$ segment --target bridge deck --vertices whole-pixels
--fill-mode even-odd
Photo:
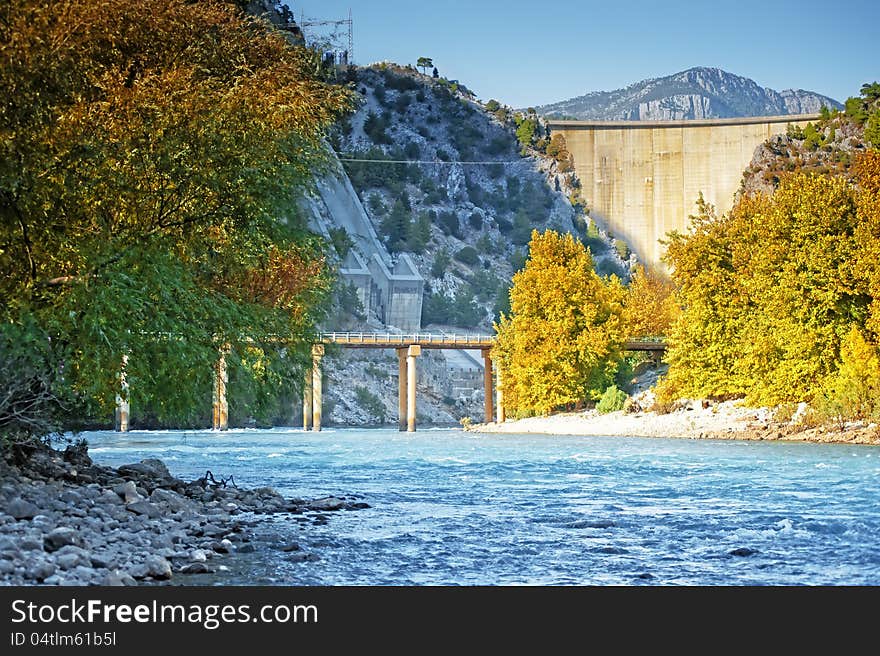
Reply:
[[[366,333],[350,332],[340,333],[335,332],[322,334],[321,339],[323,343],[333,343],[352,348],[399,348],[414,345],[418,345],[424,348],[447,349],[488,349],[492,347],[495,340],[494,336],[482,335],[452,335],[421,333],[400,334],[388,333]]]
[[[490,335],[453,335],[422,333],[399,334],[389,333],[333,332],[321,334],[321,342],[338,344],[350,348],[400,348],[412,345],[418,345],[424,348],[443,349],[489,349],[495,344],[495,337]],[[632,340],[625,343],[625,351],[636,351],[662,352],[666,350],[666,342],[646,340]]]

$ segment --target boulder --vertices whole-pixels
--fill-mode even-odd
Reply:
[[[136,579],[143,579],[149,577],[154,579],[163,580],[171,578],[172,574],[172,570],[171,565],[168,560],[163,557],[154,555],[148,555],[145,561],[134,566],[129,570],[129,574]]]
[[[26,568],[25,577],[28,579],[39,581],[43,581],[54,574],[56,569],[55,565],[46,561],[42,561],[32,564]]]
[[[758,550],[745,547],[742,547],[731,550],[728,555],[739,557],[747,557],[758,553]]]
[[[137,584],[134,578],[128,574],[117,570],[107,573],[101,583],[104,586],[112,586],[116,587],[121,586],[132,586]]]
[[[140,500],[133,503],[129,503],[125,506],[127,510],[136,514],[152,519],[160,517],[162,514],[161,510],[153,504],[145,500]]]
[[[169,479],[173,478],[166,466],[160,459],[145,459],[137,463],[123,465],[118,468],[119,475],[128,476],[144,477],[152,479]]]
[[[68,545],[80,546],[81,540],[79,533],[75,529],[68,527],[59,527],[54,529],[44,537],[43,545],[46,551],[51,552],[56,551],[61,548]]]
[[[329,496],[321,499],[314,500],[308,503],[309,509],[317,511],[335,511],[343,509],[346,504],[344,500],[333,496]]]
[[[193,574],[212,573],[215,571],[203,562],[195,562],[182,566],[178,571],[179,573],[186,574]]]
[[[5,512],[17,520],[26,519],[31,519],[39,514],[39,510],[36,505],[20,498],[13,499],[6,507]]]
[[[155,504],[161,504],[165,506],[172,512],[179,512],[191,506],[190,502],[176,493],[171,491],[160,488],[155,488],[150,496],[150,501]]]
[[[114,486],[113,491],[117,493],[124,501],[127,504],[133,503],[142,500],[143,498],[138,492],[135,483],[132,481],[126,481],[125,483]]]

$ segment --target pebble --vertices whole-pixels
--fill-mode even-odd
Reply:
[[[172,477],[164,463],[153,458],[114,469],[93,464],[85,453],[75,459],[76,466],[60,458],[60,453],[47,448],[37,452],[22,469],[0,463],[0,500],[4,500],[0,521],[0,585],[20,585],[24,584],[125,586],[192,574],[228,571],[227,566],[207,562],[228,553],[254,554],[252,527],[259,525],[262,517],[276,513],[328,512],[366,507],[332,495],[315,501],[285,498],[271,488],[244,489],[204,487],[204,480],[188,483]],[[283,547],[292,563],[320,560],[317,554],[303,552],[296,542]],[[319,514],[311,518],[324,523],[327,518]]]

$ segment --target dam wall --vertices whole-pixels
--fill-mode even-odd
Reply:
[[[627,242],[640,259],[650,267],[660,265],[664,247],[659,241],[671,230],[686,231],[690,215],[696,214],[696,202],[701,191],[706,201],[715,206],[719,215],[731,209],[735,193],[740,187],[744,170],[749,164],[756,148],[773,135],[786,132],[789,124],[801,126],[818,119],[819,115],[788,115],[767,117],[668,121],[585,121],[547,120],[551,132],[563,134],[592,217],[602,226]]]

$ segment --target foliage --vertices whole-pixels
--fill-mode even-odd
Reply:
[[[623,318],[628,338],[635,339],[649,337],[662,337],[668,335],[677,317],[678,307],[675,297],[675,289],[670,280],[656,271],[646,271],[643,266],[637,266],[627,288],[624,300]]]
[[[621,285],[615,279],[605,282],[595,273],[589,252],[569,234],[560,235],[552,231],[541,233],[534,231],[529,246],[529,258],[523,270],[514,275],[510,293],[511,315],[503,315],[495,327],[498,335],[493,354],[502,363],[505,403],[515,412],[547,413],[555,408],[596,398],[612,383],[619,359],[623,335],[620,317],[623,293]]]
[[[310,183],[314,168],[326,157],[322,139],[328,126],[350,103],[349,91],[315,80],[317,53],[293,47],[266,22],[241,16],[231,5],[213,2],[88,0],[13,0],[0,4],[0,86],[8,92],[0,106],[0,290],[3,324],[18,324],[28,315],[52,340],[53,357],[63,362],[65,391],[82,400],[93,415],[109,417],[119,385],[118,372],[125,355],[134,413],[148,411],[163,421],[180,422],[196,416],[210,397],[210,373],[220,344],[252,344],[263,351],[261,366],[294,386],[309,334],[331,287],[321,242],[309,237],[290,197]],[[249,380],[267,395],[273,382],[248,365]],[[286,345],[268,340],[276,334],[292,340]]]
[[[518,115],[516,119],[517,124],[516,135],[520,145],[522,154],[525,155],[527,149],[532,143],[539,131],[538,119],[536,115],[530,115],[526,116]]]
[[[666,257],[672,268],[682,312],[672,331],[667,359],[671,365],[662,392],[674,396],[707,397],[746,396],[749,403],[769,404],[810,399],[820,391],[824,379],[836,370],[840,341],[853,324],[863,326],[868,314],[869,297],[863,279],[868,273],[868,264],[858,264],[871,242],[854,239],[860,204],[855,188],[844,179],[796,173],[783,181],[772,197],[743,198],[728,215],[716,220],[710,207],[700,200],[700,214],[692,219],[690,235],[672,234]]]
[[[40,437],[60,431],[63,425],[70,419],[74,398],[65,398],[67,391],[63,383],[59,353],[53,347],[51,337],[29,316],[24,316],[19,323],[0,323],[0,438],[18,440],[33,436]]]
[[[385,407],[380,398],[363,386],[355,386],[354,389],[356,399],[359,406],[365,410],[381,424],[385,422]]]
[[[429,68],[433,68],[434,64],[433,63],[432,58],[426,57],[419,57],[416,64],[417,67],[423,69],[423,74],[425,73],[425,69]]]
[[[376,145],[389,144],[394,143],[387,132],[390,122],[388,115],[384,113],[378,115],[373,112],[368,112],[363,127],[364,131]]]
[[[358,293],[356,285],[351,282],[346,283],[341,279],[337,280],[336,293],[337,302],[341,310],[349,313],[362,320],[366,319],[366,313]]]
[[[596,410],[602,414],[623,410],[625,403],[628,397],[625,391],[619,389],[616,385],[612,384],[605,390],[596,406]]]
[[[835,375],[829,377],[822,392],[819,413],[833,418],[840,422],[851,420],[863,420],[876,419],[880,413],[880,356],[876,347],[868,343],[859,329],[853,326],[841,344],[840,365]]]
[[[514,216],[513,227],[511,233],[511,241],[516,245],[521,246],[529,243],[531,236],[532,229],[528,214],[522,207]]]
[[[436,252],[431,268],[431,275],[436,278],[442,278],[446,272],[451,261],[451,257],[447,249],[442,248]]]
[[[475,248],[471,246],[465,246],[455,253],[454,258],[459,261],[470,266],[476,265],[479,261],[479,257]]]
[[[456,213],[452,211],[443,211],[438,214],[438,221],[441,229],[445,235],[461,238],[461,231],[459,219]]]
[[[425,296],[423,300],[421,322],[423,326],[431,324],[440,324],[468,328],[472,328],[478,325],[483,318],[483,311],[477,306],[469,288],[461,288],[452,298],[442,293],[432,293]]]

